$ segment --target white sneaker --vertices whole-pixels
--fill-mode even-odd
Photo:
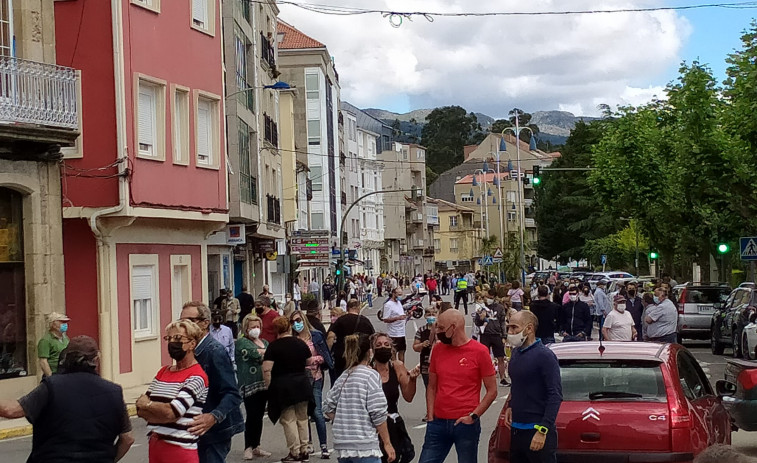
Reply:
[[[252,450],[252,452],[255,457],[269,457],[273,454],[264,450],[259,447],[256,448]]]
[[[253,449],[250,447],[246,448],[245,447],[243,459],[246,460],[251,460],[254,458]]]

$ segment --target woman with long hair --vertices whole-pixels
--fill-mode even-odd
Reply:
[[[236,342],[235,349],[235,356],[239,389],[243,399],[246,412],[246,417],[244,437],[245,442],[244,459],[249,461],[255,457],[268,457],[272,454],[260,448],[263,425],[263,421],[267,400],[267,392],[263,378],[262,364],[265,353],[269,343],[261,337],[262,321],[256,314],[248,314],[243,320],[241,325],[242,335]]]
[[[307,370],[313,383],[314,410],[311,415],[315,422],[320,445],[322,459],[329,459],[329,454],[327,440],[327,432],[325,419],[322,410],[322,395],[324,378],[323,369],[333,365],[324,334],[312,328],[306,316],[299,310],[289,315],[293,330],[293,335],[306,343],[310,350],[311,356],[306,365]]]
[[[382,388],[380,374],[369,366],[372,351],[369,337],[364,334],[346,336],[344,357],[346,361],[347,370],[339,377],[324,399],[323,411],[333,422],[334,447],[339,463],[380,463],[382,456],[379,440],[379,436],[390,463],[395,460],[395,452],[390,440],[387,425],[387,401]]]

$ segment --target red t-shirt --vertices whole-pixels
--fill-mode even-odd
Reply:
[[[271,343],[277,339],[278,335],[273,325],[273,321],[280,316],[277,311],[272,309],[267,313],[260,316],[262,323],[261,333],[260,338],[261,338]]]
[[[489,351],[485,346],[474,340],[470,340],[467,344],[457,347],[437,342],[432,351],[429,372],[437,374],[437,385],[434,406],[434,417],[442,419],[457,419],[472,413],[480,403],[483,378],[496,375]]]
[[[426,285],[429,291],[435,291],[437,287],[437,284],[435,279],[432,278],[427,281]]]

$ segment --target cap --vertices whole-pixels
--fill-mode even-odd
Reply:
[[[626,300],[626,298],[619,294],[614,297],[613,302],[617,303],[620,302],[625,302]]]
[[[94,339],[85,335],[81,335],[71,338],[66,349],[68,355],[77,352],[88,358],[93,358],[99,351],[98,345]]]
[[[56,321],[66,321],[64,322],[70,321],[70,318],[64,314],[63,314],[56,312],[51,312],[51,313],[47,315],[47,320],[50,324]]]

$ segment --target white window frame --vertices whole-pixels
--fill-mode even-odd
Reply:
[[[190,10],[190,22],[191,28],[214,37],[215,34],[216,0],[189,0]]]
[[[473,200],[474,196],[471,196],[467,194],[463,194],[461,197],[461,202],[473,202]]]
[[[160,332],[159,325],[160,309],[159,266],[159,258],[157,254],[133,254],[129,256],[129,290],[130,312],[130,321],[134,340],[137,341],[156,339]],[[137,321],[138,313],[135,309],[135,287],[134,282],[135,268],[141,272],[147,269],[151,272],[152,279],[150,305],[145,321],[147,322],[145,329],[138,329]]]
[[[305,79],[306,87],[306,100],[318,100],[320,97],[320,76],[318,73],[314,73],[306,73]],[[316,88],[311,88],[307,86],[308,79],[309,75],[315,77],[317,84]]]
[[[172,319],[177,321],[184,303],[193,299],[192,274],[192,262],[191,255],[170,255],[171,277],[171,293]],[[186,285],[181,288],[184,292],[181,296],[177,295],[174,286],[174,274],[177,268],[182,268],[183,266],[187,271]],[[179,313],[177,314],[177,309]]]
[[[83,131],[83,115],[82,100],[83,96],[82,91],[81,70],[76,70],[77,102],[76,101],[78,122],[79,135],[72,147],[61,147],[61,153],[65,159],[80,159],[84,157],[83,148],[84,144]],[[5,0],[0,0],[1,1],[7,1]]]
[[[160,13],[161,11],[160,6],[161,8],[161,0],[131,0],[131,4],[138,6],[156,13]]]
[[[441,240],[437,238],[435,238],[434,241],[434,248],[436,252],[441,251]]]
[[[458,252],[459,248],[459,239],[457,238],[450,238],[450,252],[454,253]]]
[[[14,40],[14,25],[13,4],[12,0],[0,0],[2,2],[6,4],[8,15],[6,18],[0,18],[0,28],[7,28],[8,32],[7,36],[9,39],[9,43],[1,43],[0,52],[0,56],[14,56],[15,52],[13,40]]]
[[[172,152],[174,164],[188,166],[190,157],[190,126],[189,121],[190,99],[189,88],[177,85],[172,86],[171,107]],[[177,102],[180,97],[183,101],[181,103]]]
[[[220,97],[210,93],[202,91],[195,91],[194,101],[195,133],[195,144],[194,157],[197,168],[219,169],[221,148],[220,145]],[[209,152],[202,155],[207,155],[208,160],[201,160],[201,156],[199,144],[202,126],[200,127],[200,104],[209,104],[210,120],[207,134]]]
[[[134,105],[134,119],[135,151],[138,158],[156,161],[165,161],[166,117],[166,82],[162,80],[141,74],[136,74],[135,78]],[[140,149],[140,97],[143,87],[152,91],[154,96],[155,106],[154,115],[154,137],[151,153]]]
[[[458,225],[458,216],[456,215],[451,215],[449,218],[449,226],[452,227],[457,227]]]
[[[310,169],[310,174],[309,179],[311,180],[312,192],[319,192],[323,191],[323,166],[311,166]],[[320,185],[318,189],[316,189],[316,185]],[[316,173],[319,175],[312,175]]]
[[[326,219],[324,212],[311,212],[311,229],[322,229],[325,225],[325,217]],[[313,220],[316,215],[320,215],[321,221],[320,219],[320,224],[315,224]]]

